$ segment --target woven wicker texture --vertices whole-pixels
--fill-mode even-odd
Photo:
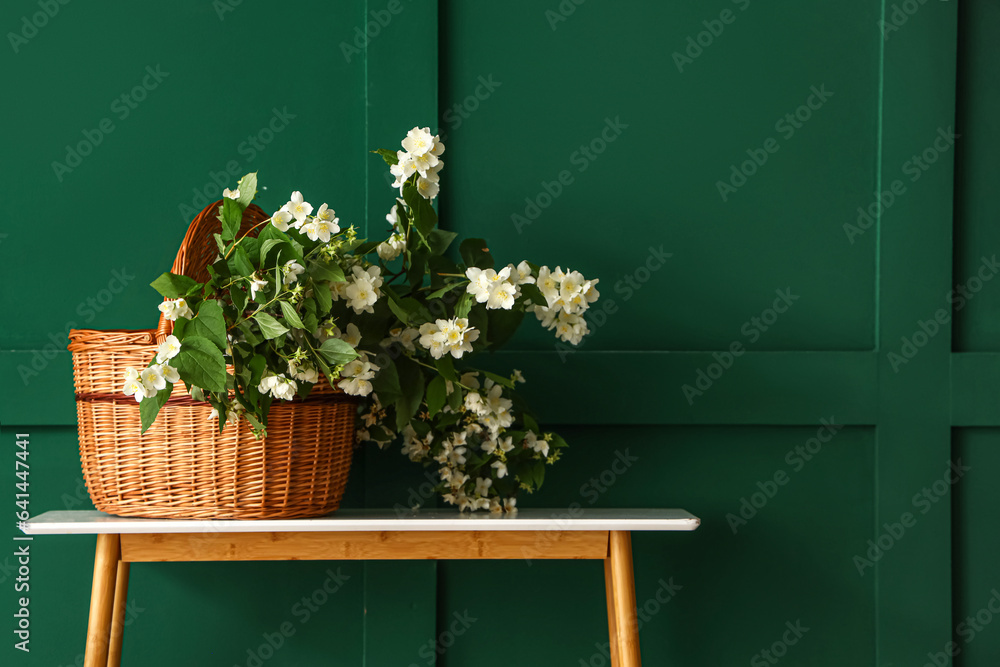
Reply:
[[[155,518],[232,519],[293,518],[321,516],[337,509],[345,488],[350,467],[354,438],[356,400],[320,381],[308,399],[273,403],[268,418],[268,437],[256,441],[245,421],[220,433],[209,404],[191,400],[180,386],[161,409],[154,425],[142,436],[138,402],[121,392],[126,367],[144,368],[155,353],[157,345],[172,331],[172,322],[161,318],[157,330],[74,330],[69,333],[76,391],[81,460],[86,485],[96,509],[115,515]],[[204,209],[191,224],[171,271],[189,276],[201,282],[208,279],[206,267],[218,254],[212,234],[219,232],[218,201]],[[269,218],[257,206],[247,207],[240,234]]]

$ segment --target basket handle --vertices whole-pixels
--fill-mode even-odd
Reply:
[[[218,218],[223,200],[219,200],[205,207],[192,221],[181,244],[171,270],[175,274],[187,276],[199,282],[206,282],[210,277],[207,268],[218,257],[218,250],[213,235],[221,231],[221,223]],[[255,227],[270,218],[261,208],[252,203],[244,211],[237,237],[249,233],[254,237],[257,231],[249,232]],[[156,344],[162,343],[173,331],[173,321],[168,320],[161,314],[156,332]]]

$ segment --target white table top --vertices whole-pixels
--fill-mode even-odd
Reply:
[[[460,513],[456,510],[424,510],[397,512],[391,510],[343,509],[325,517],[308,519],[272,520],[195,520],[123,518],[96,511],[50,511],[30,519],[19,527],[27,535],[59,534],[216,533],[278,532],[411,531],[530,531],[553,530],[576,531],[612,530],[635,531],[692,531],[700,525],[700,519],[681,509],[547,509],[525,508],[512,515],[495,515],[487,513]]]

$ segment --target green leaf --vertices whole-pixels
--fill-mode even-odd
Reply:
[[[467,318],[473,305],[473,296],[465,292],[459,300],[455,310],[455,318]]]
[[[255,196],[257,188],[257,173],[253,172],[245,175],[239,182],[238,187],[241,196],[237,200],[240,206],[244,209],[252,202]]]
[[[199,336],[210,340],[220,351],[225,352],[227,346],[226,333],[226,324],[221,306],[214,300],[206,300],[200,304],[197,316],[186,329],[186,334]]]
[[[382,157],[386,164],[391,166],[398,164],[398,156],[396,151],[392,151],[387,149],[377,149],[372,153],[376,153]]]
[[[273,339],[278,337],[287,332],[289,330],[278,322],[275,318],[268,314],[263,312],[259,312],[252,317],[256,320],[260,327],[262,332],[266,339]]]
[[[345,364],[358,357],[356,350],[345,341],[338,338],[330,338],[323,342],[317,351],[328,364],[333,367]]]
[[[163,296],[167,298],[182,298],[201,288],[202,284],[186,276],[165,272],[150,284],[153,288]]]
[[[403,193],[403,197],[411,212],[413,219],[412,226],[418,233],[426,246],[430,249],[430,234],[437,224],[437,215],[430,201],[424,198],[419,192],[415,186],[406,186]]]
[[[539,426],[536,420],[529,414],[523,412],[522,416],[524,424],[526,429],[532,431],[537,434],[540,434]]]
[[[309,272],[316,280],[325,281],[333,283],[342,282],[346,280],[343,270],[336,262],[325,262],[311,261],[309,264]]]
[[[454,382],[458,382],[458,377],[453,364],[452,358],[449,355],[433,361],[439,373],[447,380]]]
[[[499,375],[491,372],[485,371],[481,371],[485,377],[492,379],[495,383],[500,384],[511,389],[515,388],[514,387],[514,382],[510,378]]]
[[[292,305],[289,302],[281,300],[279,304],[286,321],[295,328],[301,329],[305,328],[299,316]]]
[[[244,338],[248,344],[255,347],[261,344],[263,340],[254,330],[250,322],[246,321],[240,323],[237,328],[242,332]]]
[[[538,287],[534,284],[521,284],[520,286],[522,294],[528,302],[547,307],[548,303]]]
[[[455,385],[452,392],[447,396],[448,404],[456,415],[460,415],[464,398],[462,389],[456,385]]]
[[[317,315],[322,316],[328,313],[332,307],[332,297],[328,285],[323,283],[314,284],[313,292],[313,296],[317,306]]]
[[[494,261],[489,251],[486,240],[477,238],[470,238],[463,241],[460,247],[460,253],[467,266],[485,269],[494,267]]]
[[[432,255],[443,255],[456,237],[457,233],[434,228],[429,234],[428,239],[428,244]]]
[[[381,402],[386,405],[393,402],[402,396],[402,392],[399,375],[395,364],[390,361],[380,369],[371,381],[374,391],[377,392]]]
[[[426,397],[429,414],[432,418],[442,409],[446,402],[446,384],[445,380],[442,376],[438,375],[427,385],[427,392]]]
[[[226,252],[226,245],[223,241],[220,234],[217,233],[212,235],[217,245],[218,251],[219,249],[219,254],[224,256]]]
[[[246,252],[243,247],[237,246],[233,253],[229,261],[229,265],[234,275],[245,276],[251,276],[255,270]]]
[[[519,327],[524,317],[524,311],[519,309],[506,310],[500,309],[497,309],[488,311],[488,317],[489,325],[488,329],[489,335],[489,341],[493,350],[495,350],[504,344],[512,337]]]
[[[173,384],[167,383],[166,388],[158,391],[155,397],[148,397],[142,400],[139,405],[141,421],[141,433],[145,433],[154,422],[161,408],[168,400],[173,388]]]
[[[241,313],[245,310],[248,299],[247,293],[238,287],[234,286],[229,289],[230,296],[237,311]]]
[[[222,240],[228,242],[234,240],[239,230],[242,221],[243,209],[237,201],[228,198],[224,198],[219,219],[222,224]]]
[[[397,418],[397,430],[401,430],[410,419],[418,412],[420,405],[423,401],[424,387],[424,377],[420,366],[406,357],[401,357],[396,363],[402,395],[396,402]]]
[[[427,296],[428,301],[429,300],[438,298],[455,288],[467,284],[465,283],[452,283],[440,289],[433,292]]]
[[[225,361],[222,353],[214,343],[203,337],[188,335],[182,343],[180,352],[174,357],[171,364],[177,369],[180,376],[188,385],[193,385],[214,392],[224,392],[226,388],[226,370]]]
[[[289,245],[288,242],[283,239],[273,238],[266,238],[261,243],[259,253],[259,265],[265,265],[268,254],[275,247],[283,245],[281,244]]]
[[[388,305],[391,311],[404,325],[408,325],[415,309],[411,310],[395,293],[393,289],[387,288],[385,291],[389,298]]]

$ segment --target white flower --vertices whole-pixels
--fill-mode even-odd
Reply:
[[[370,381],[374,376],[379,367],[366,360],[360,359],[355,359],[344,366],[341,372],[341,377],[346,378],[338,383],[338,387],[344,390],[344,392],[351,395],[365,396],[372,392],[372,386]]]
[[[157,347],[156,361],[161,364],[166,360],[174,358],[179,352],[181,348],[181,344],[178,338],[174,335],[170,335]]]
[[[304,272],[304,267],[294,260],[288,260],[282,268],[283,278],[283,282],[286,286],[298,280],[298,276]]]
[[[301,230],[310,240],[315,241],[319,240],[325,243],[329,242],[332,234],[339,232],[339,226],[331,222],[314,218],[312,222],[302,225]]]
[[[292,378],[312,384],[319,382],[319,372],[313,367],[307,363],[288,361],[288,373]]]
[[[438,183],[423,177],[419,177],[417,181],[417,189],[423,198],[428,199],[434,199],[439,193],[440,188]]]
[[[380,267],[372,266],[366,270],[356,265],[353,268],[353,280],[347,284],[344,295],[355,312],[359,314],[363,312],[374,313],[373,306],[381,294],[378,288],[382,285],[383,279],[380,274]]]
[[[126,380],[123,389],[124,394],[127,396],[133,396],[137,402],[141,402],[145,395],[145,391],[144,386],[137,376]],[[131,369],[134,373],[134,369]]]
[[[516,502],[516,498],[511,497],[504,500],[504,509],[509,513],[517,513]]]
[[[258,278],[256,273],[250,277],[250,282],[249,286],[250,290],[250,295],[251,299],[256,299],[257,292],[267,286],[267,281]]]
[[[549,443],[543,438],[538,438],[532,431],[528,431],[525,435],[524,442],[525,447],[539,453],[543,456],[548,456],[549,450]]]
[[[392,261],[401,254],[405,247],[405,238],[400,234],[393,234],[391,237],[377,246],[377,252],[380,258],[385,261]]]
[[[288,401],[294,398],[297,387],[297,383],[281,374],[274,374],[266,373],[262,378],[258,386],[258,391],[262,394],[269,394],[273,397]]]
[[[338,337],[356,349],[360,345],[361,339],[361,334],[357,326],[353,323],[348,323],[346,327],[345,326],[346,331],[342,333],[338,332]]]
[[[484,497],[488,495],[489,488],[492,486],[493,480],[489,478],[477,478],[475,491],[476,495],[480,497]]]
[[[161,368],[163,376],[166,382],[173,384],[175,384],[180,381],[180,378],[177,369],[165,363],[161,363]]]
[[[157,307],[167,321],[175,321],[178,317],[182,317],[190,319],[193,318],[193,312],[187,304],[184,298],[173,300],[166,300]]]
[[[491,281],[487,272],[477,267],[469,267],[466,271],[466,277],[469,277],[470,283],[466,289],[467,293],[472,294],[476,299],[478,303],[485,303],[489,298]]]
[[[223,197],[235,200],[238,200],[240,196],[240,191],[238,188],[235,190],[230,190],[227,188],[223,190]]]
[[[163,375],[161,368],[158,364],[154,364],[143,370],[139,375],[148,396],[154,396],[158,390],[166,389],[166,381]]]
[[[486,309],[501,309],[510,310],[515,302],[515,298],[516,286],[509,282],[503,281],[504,282],[495,283],[491,288],[486,305]]]
[[[535,284],[535,279],[532,275],[532,271],[527,261],[522,261],[515,267],[511,266],[513,269],[512,273],[516,272],[517,276],[515,280],[517,285],[526,284]]]
[[[402,189],[407,179],[414,174],[416,170],[410,155],[398,150],[397,155],[398,163],[390,166],[390,173],[396,178],[391,186]]]
[[[512,378],[514,382],[525,383],[526,381],[522,373],[518,368],[513,370]]]
[[[316,214],[316,219],[328,222],[337,228],[335,231],[339,231],[339,225],[337,225],[339,219],[336,215],[334,210],[329,208],[325,202],[321,206]]]
[[[299,224],[303,223],[308,215],[312,213],[313,208],[309,203],[304,201],[300,191],[294,191],[291,195],[289,202],[284,207],[295,219]]]
[[[455,358],[461,358],[465,352],[471,352],[473,348],[472,343],[478,339],[480,333],[476,328],[468,326],[468,318],[457,318],[449,320],[439,319],[434,323],[426,323],[421,326],[418,332],[420,336],[419,343],[429,350],[433,358],[438,359],[449,353]]]
[[[502,478],[507,475],[508,472],[506,464],[502,461],[496,461],[491,464],[491,467],[495,469],[497,478]]]
[[[398,344],[406,350],[411,352],[415,351],[414,341],[421,335],[416,328],[407,328],[397,327],[389,330],[389,336],[381,342],[381,347],[390,347],[394,344]]]
[[[273,226],[281,231],[287,231],[289,225],[287,224],[294,219],[291,213],[286,209],[288,208],[284,207],[274,213],[271,218],[271,223]]]
[[[415,127],[407,133],[407,136],[400,142],[405,150],[415,156],[422,156],[432,151],[434,147],[436,138],[431,135],[428,127],[422,128]]]

